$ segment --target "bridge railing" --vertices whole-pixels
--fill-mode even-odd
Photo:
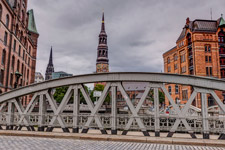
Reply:
[[[182,75],[155,73],[108,73],[106,74],[98,74],[84,75],[54,80],[28,86],[0,95],[0,112],[0,123],[2,126],[6,125],[6,129],[20,130],[24,125],[30,131],[35,130],[34,126],[38,126],[38,131],[44,131],[51,132],[54,128],[59,127],[65,132],[70,132],[69,128],[72,128],[72,132],[79,133],[81,128],[81,133],[87,133],[90,128],[96,128],[100,130],[102,134],[108,134],[107,130],[111,129],[111,134],[117,134],[117,130],[123,130],[122,134],[126,135],[129,130],[141,130],[145,136],[150,136],[149,131],[154,131],[156,136],[160,136],[161,131],[168,131],[168,137],[172,137],[175,132],[186,132],[190,134],[192,138],[196,138],[195,133],[202,133],[204,139],[209,139],[210,133],[219,134],[219,139],[225,139],[225,120],[223,116],[216,116],[210,117],[208,113],[207,95],[211,95],[214,99],[222,112],[225,113],[225,107],[216,93],[215,90],[220,91],[225,91],[225,81],[216,79]],[[194,89],[187,102],[182,109],[179,107],[166,88],[164,84],[177,84],[190,86]],[[148,83],[141,98],[135,107],[123,86],[122,82],[143,82]],[[83,85],[88,83],[104,83],[105,87],[100,98],[95,105]],[[171,104],[176,115],[161,115],[159,109],[159,90],[163,92]],[[154,93],[154,114],[147,114],[143,115],[139,113],[140,110],[151,89]],[[194,117],[187,115],[188,110],[198,94],[201,96],[201,116]],[[121,93],[129,109],[130,114],[122,115],[117,113],[117,95],[118,91]],[[52,89],[62,86],[68,86],[68,89],[60,104],[58,106],[53,97]],[[111,109],[110,114],[100,114],[98,113],[109,92],[111,97]],[[80,114],[80,94],[82,94],[87,104],[90,113],[86,114]],[[27,106],[23,107],[21,103],[21,97],[32,94],[32,98]],[[71,98],[73,98],[73,108],[72,113],[62,113]],[[47,113],[47,103],[49,104],[53,113]],[[38,113],[33,113],[33,109],[38,103]]]

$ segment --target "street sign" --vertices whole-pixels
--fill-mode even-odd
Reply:
[[[100,97],[102,93],[101,91],[94,91],[93,96],[96,97]]]

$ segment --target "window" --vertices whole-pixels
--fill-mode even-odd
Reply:
[[[18,59],[17,64],[17,70],[19,73],[20,62]]]
[[[4,71],[5,70],[1,69],[0,79],[0,83],[3,84],[4,80]]]
[[[176,70],[178,68],[176,63],[175,65],[174,63],[174,70]]]
[[[27,80],[29,83],[29,69],[27,69]]]
[[[212,67],[206,67],[206,75],[208,76],[212,76]]]
[[[12,88],[13,86],[13,74],[11,72],[10,77],[10,84]]]
[[[178,57],[175,53],[174,57],[174,61],[177,61]]]
[[[205,61],[208,62],[208,56],[205,56]]]
[[[211,52],[211,46],[209,45],[205,45],[205,52]]]
[[[182,67],[182,71],[181,69],[182,73],[184,73],[186,72],[186,66]]]
[[[18,55],[21,56],[21,46],[19,45]]]
[[[25,57],[25,50],[23,50],[23,61]]]
[[[28,60],[28,66],[30,66],[30,57]]]
[[[224,46],[220,46],[219,51],[220,54],[225,54],[225,47]]]
[[[169,65],[170,63],[170,58],[168,56],[167,61]]]
[[[178,94],[179,92],[179,88],[177,84],[175,87],[175,94]]]
[[[225,35],[223,31],[220,31],[218,35],[218,42],[220,43],[224,43],[225,41],[224,42]]]
[[[221,69],[221,78],[225,78],[225,69]]]
[[[182,55],[181,56],[181,62],[185,62],[186,60],[186,55],[184,54]]]
[[[171,86],[168,86],[168,91],[171,96],[171,90],[172,92]]]
[[[16,40],[14,40],[13,50],[15,53],[16,49]]]
[[[31,46],[29,46],[29,54],[31,54]]]
[[[4,41],[4,45],[7,46],[8,33],[6,32],[5,31]]]
[[[5,24],[8,29],[9,27],[9,15],[7,13],[6,18],[6,24]]]
[[[212,60],[211,61],[211,56],[205,56],[205,61],[207,62],[211,62]]]
[[[4,65],[5,65],[6,56],[6,52],[4,48],[2,55],[2,59],[1,64]]]
[[[168,72],[171,72],[171,67],[169,65],[168,69]]]
[[[0,5],[0,21],[2,17],[2,5]]]
[[[12,70],[14,70],[15,61],[15,57],[13,55],[12,57],[12,61],[11,66]]]
[[[182,99],[184,100],[188,100],[188,90],[182,90]]]

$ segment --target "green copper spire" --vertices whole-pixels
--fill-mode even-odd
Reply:
[[[221,14],[221,18],[220,21],[219,26],[225,26],[225,20],[223,18],[223,14]]]
[[[38,34],[37,28],[36,27],[35,20],[34,16],[33,9],[32,9],[28,11],[29,16],[28,23],[28,30],[31,32]]]

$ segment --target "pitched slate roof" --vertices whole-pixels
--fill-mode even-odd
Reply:
[[[34,16],[33,9],[32,9],[28,11],[29,16],[28,23],[28,30],[31,32],[38,34],[37,28],[36,27],[35,20]]]
[[[187,28],[183,28],[183,29],[178,39],[176,40],[178,41],[184,38],[185,37],[186,29]]]
[[[216,32],[217,30],[217,21],[215,20],[204,20],[196,19],[198,20],[194,20],[191,25],[190,28],[192,31],[196,31],[207,32]]]

